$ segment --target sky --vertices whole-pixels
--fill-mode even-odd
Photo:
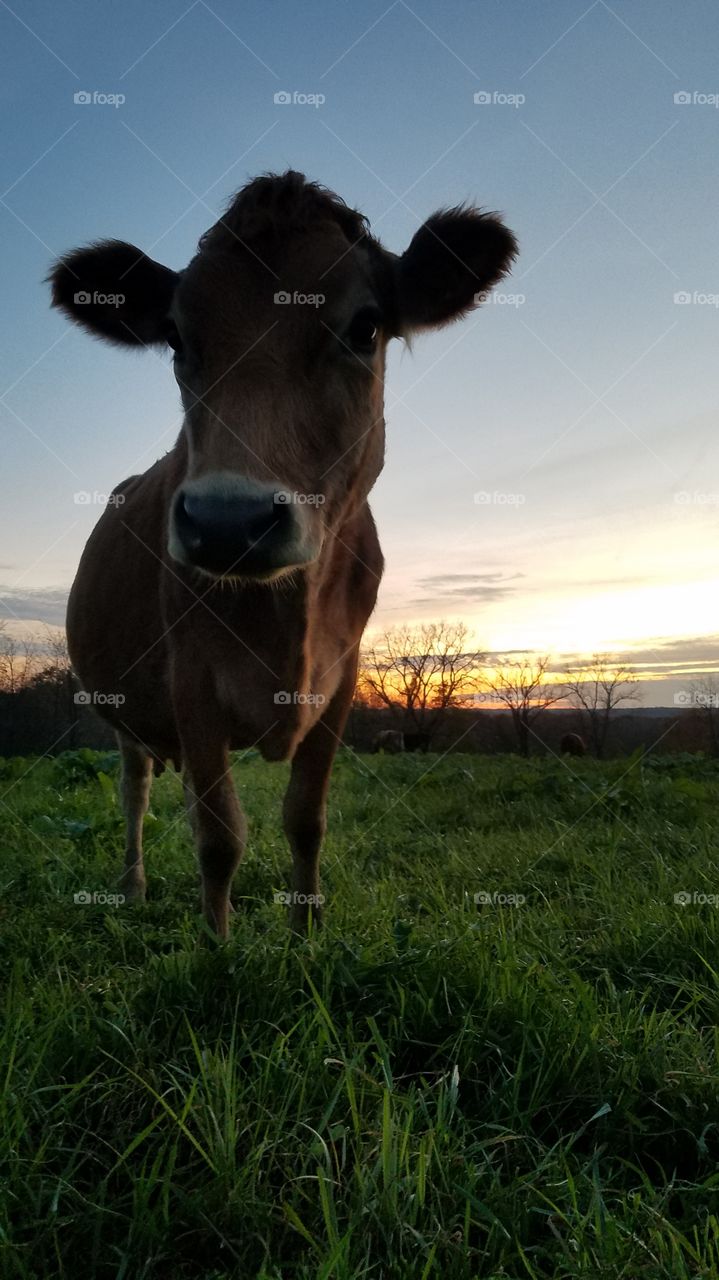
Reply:
[[[562,657],[611,650],[634,662],[646,678],[645,703],[668,703],[693,675],[719,669],[719,485],[717,421],[719,278],[716,249],[719,119],[718,12],[712,0],[594,0],[483,0],[274,3],[73,0],[27,0],[16,6],[0,2],[0,217],[3,266],[0,407],[3,454],[0,501],[0,615],[18,635],[42,621],[63,622],[65,597],[105,493],[170,448],[180,428],[179,400],[169,358],[102,346],[50,310],[44,277],[57,254],[103,237],[126,239],[178,270],[235,191],[259,172],[298,168],[361,210],[389,249],[400,253],[430,212],[466,199],[500,212],[520,240],[520,258],[493,300],[460,324],[391,348],[387,377],[387,461],[371,498],[387,563],[373,629],[440,618],[464,620],[481,649],[497,654],[529,649]]]

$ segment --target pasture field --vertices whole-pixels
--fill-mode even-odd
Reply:
[[[144,908],[76,903],[76,893],[114,892],[123,847],[115,755],[76,751],[51,760],[0,761],[2,1015],[0,1029],[0,1273],[4,1280],[219,1277],[535,1280],[719,1277],[719,897],[719,764],[699,757],[661,757],[607,762],[458,755],[358,757],[343,749],[335,771],[323,865],[326,926],[307,940],[292,939],[274,893],[286,888],[288,857],[278,820],[286,769],[249,757],[236,763],[235,775],[250,821],[249,852],[236,880],[232,939],[226,946],[198,945],[197,881],[178,779],[171,772],[156,781],[145,830],[150,898]]]

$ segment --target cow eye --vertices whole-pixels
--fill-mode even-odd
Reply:
[[[165,335],[165,340],[174,352],[178,355],[182,353],[182,341],[179,332],[174,321],[168,320]]]
[[[374,308],[367,307],[358,312],[353,318],[347,333],[347,342],[357,353],[370,354],[374,352],[379,334],[380,318],[379,312]]]

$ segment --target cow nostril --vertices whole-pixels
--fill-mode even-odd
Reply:
[[[262,509],[248,513],[244,521],[244,535],[251,544],[257,542],[274,530],[278,524],[277,509],[271,506],[267,506]]]
[[[177,518],[182,534],[184,544],[189,551],[198,551],[202,545],[202,534],[198,519],[197,505],[189,494],[181,494],[177,509]]]

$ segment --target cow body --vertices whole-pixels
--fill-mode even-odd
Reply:
[[[385,752],[391,754],[395,754],[402,753],[405,749],[405,740],[402,732],[395,730],[383,730],[378,733],[375,738],[373,744],[373,753]]]
[[[167,511],[182,463],[171,453],[142,476],[132,478],[114,491],[125,501],[108,504],[85,549],[69,600],[67,622],[70,657],[83,689],[113,700],[101,703],[103,715],[119,733],[143,746],[157,759],[181,760],[180,708],[193,699],[203,699],[208,718],[223,726],[231,751],[255,746],[267,760],[285,760],[321,717],[355,659],[355,650],[375,603],[383,562],[373,518],[366,502],[315,566],[277,590],[256,584],[236,586],[181,573],[166,552]]]

